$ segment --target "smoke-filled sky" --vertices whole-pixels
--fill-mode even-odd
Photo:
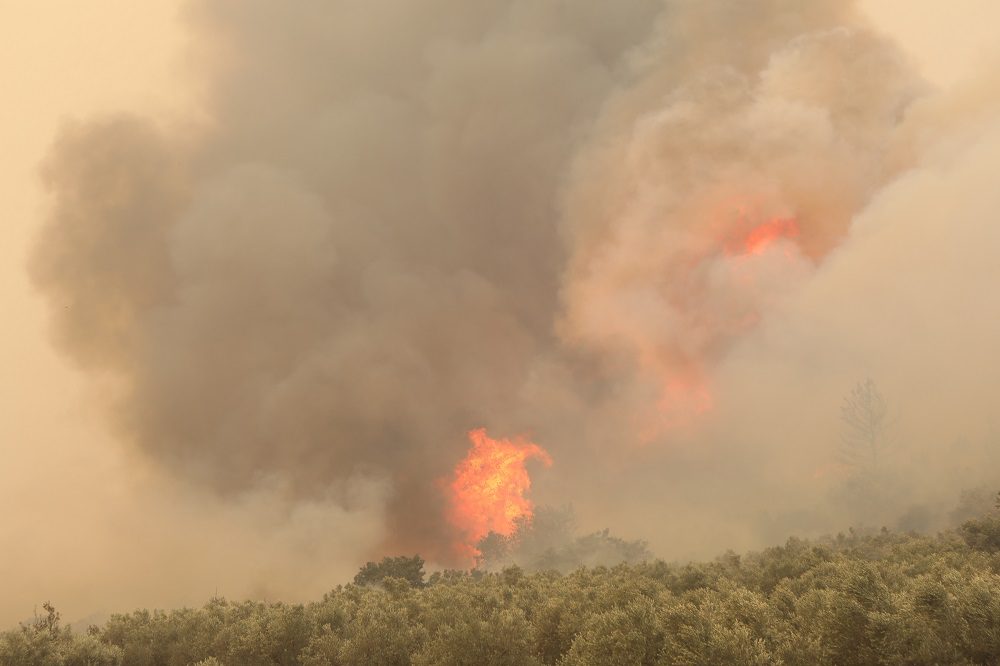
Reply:
[[[991,409],[1000,383],[998,284],[1000,105],[994,3],[725,1],[435,2],[369,4],[206,2],[9,3],[0,8],[1,69],[9,100],[2,113],[3,297],[7,312],[0,417],[1,579],[6,583],[0,622],[12,623],[49,599],[70,619],[101,610],[199,603],[212,594],[305,599],[349,578],[365,558],[418,551],[437,565],[455,563],[443,481],[466,452],[466,431],[483,426],[498,436],[528,435],[552,455],[552,467],[533,469],[535,502],[574,505],[583,524],[646,540],[665,558],[702,556],[840,528],[863,519],[887,522],[952,502],[960,489],[993,481],[998,437]],[[876,380],[892,410],[891,483],[874,509],[846,502],[837,454],[840,400],[866,376]]]

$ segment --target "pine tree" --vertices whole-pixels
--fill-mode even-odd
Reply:
[[[841,420],[842,424],[840,458],[842,462],[860,471],[876,469],[887,442],[888,429],[890,424],[887,401],[872,379],[869,378],[857,384],[845,398],[841,407]]]

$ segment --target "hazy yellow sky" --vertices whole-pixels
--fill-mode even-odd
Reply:
[[[5,314],[0,347],[0,485],[0,552],[0,578],[12,603],[0,609],[0,626],[22,618],[47,595],[57,595],[31,564],[43,550],[63,550],[70,567],[86,568],[88,558],[100,556],[87,548],[85,525],[99,520],[102,508],[115,499],[114,470],[121,463],[98,419],[91,414],[79,375],[52,351],[47,340],[44,305],[31,288],[24,268],[29,245],[39,221],[42,203],[37,167],[61,122],[103,112],[130,110],[174,113],[185,107],[185,90],[174,70],[182,35],[175,19],[178,3],[170,0],[101,0],[89,4],[67,0],[11,0],[0,3],[0,79],[5,98],[0,108],[0,216],[3,226],[0,242],[0,296]],[[86,573],[76,575],[82,592],[87,588]],[[67,597],[81,597],[76,591],[67,590]]]
[[[52,351],[47,339],[43,302],[31,290],[24,269],[27,252],[44,208],[36,170],[61,121],[130,109],[168,115],[187,113],[194,107],[179,63],[185,37],[175,15],[181,3],[175,0],[3,0],[0,4],[0,81],[5,97],[0,109],[0,206],[0,290],[5,316],[0,347],[0,502],[0,576],[6,600],[0,610],[0,627],[28,615],[32,607],[47,599],[61,601],[66,617],[88,613],[88,567],[109,554],[88,545],[87,534],[106,530],[105,508],[127,498],[126,465],[88,401],[85,384],[73,369]],[[990,0],[868,0],[863,3],[877,22],[902,42],[929,78],[942,85],[951,84],[987,62],[987,55],[995,50],[1000,3]],[[44,551],[62,553],[68,572],[53,576],[29,565]]]
[[[0,77],[4,92],[4,104],[0,106],[0,145],[4,146],[0,167],[0,209],[4,225],[0,253],[0,288],[7,317],[0,354],[5,371],[0,386],[0,444],[3,448],[3,492],[10,492],[10,483],[31,485],[37,479],[32,469],[19,468],[27,455],[35,465],[42,450],[58,448],[62,455],[81,448],[61,445],[72,430],[74,440],[80,440],[79,428],[87,422],[77,402],[79,385],[70,371],[51,352],[45,338],[42,302],[32,293],[24,268],[27,249],[38,223],[42,203],[37,167],[61,122],[98,113],[125,110],[175,111],[184,105],[184,87],[178,83],[172,67],[182,38],[174,17],[178,3],[155,0],[139,3],[122,0],[102,0],[96,3],[46,0],[0,3]],[[46,458],[47,464],[64,464],[50,458]]]

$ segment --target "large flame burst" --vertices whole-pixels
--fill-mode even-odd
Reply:
[[[493,439],[488,436],[485,429],[476,429],[467,433],[472,446],[465,458],[456,466],[453,477],[448,486],[451,504],[449,514],[450,522],[460,531],[462,542],[456,546],[463,557],[472,559],[480,554],[475,545],[490,532],[509,535],[514,531],[517,519],[532,516],[533,503],[525,496],[532,483],[525,464],[528,459],[537,459],[547,466],[552,464],[550,456],[542,448],[522,437],[510,439]]]

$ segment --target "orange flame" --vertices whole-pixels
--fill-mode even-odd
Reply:
[[[552,465],[551,457],[542,448],[522,437],[511,439],[491,439],[484,429],[480,428],[467,433],[472,446],[465,458],[456,466],[453,478],[449,485],[451,506],[448,519],[461,532],[462,542],[455,547],[464,556],[472,560],[480,554],[475,545],[491,531],[505,535],[513,534],[516,519],[532,516],[534,505],[525,495],[530,488],[532,482],[525,466],[527,459],[537,459],[547,466]]]
[[[666,293],[679,318],[685,321],[687,330],[698,332],[694,337],[683,337],[680,344],[670,345],[669,341],[656,341],[653,348],[644,350],[639,355],[640,364],[646,372],[658,375],[661,388],[654,409],[639,416],[639,442],[651,442],[664,433],[695,425],[699,417],[713,409],[714,403],[710,381],[711,364],[741,335],[756,326],[769,296],[766,286],[757,286],[757,265],[751,259],[775,249],[780,250],[789,261],[799,252],[800,226],[794,216],[766,216],[749,205],[738,205],[735,210],[719,216],[713,231],[703,234],[703,244],[681,258],[674,266],[671,282],[681,287]],[[721,266],[726,269],[723,274],[711,270]]]
[[[698,417],[711,410],[714,405],[714,399],[706,379],[700,376],[685,377],[681,375],[671,375],[660,387],[659,396],[652,409],[639,417],[638,427],[638,442],[642,445],[648,445],[666,431],[673,431],[694,425]]]
[[[757,255],[762,253],[780,239],[796,239],[799,234],[799,228],[796,220],[789,218],[774,218],[757,225],[735,242],[731,242],[726,248],[727,254],[734,255],[742,254],[747,255]]]
[[[705,413],[711,409],[714,401],[708,386],[703,379],[699,378],[689,382],[679,377],[674,377],[665,383],[657,406],[666,425],[681,425],[689,418]]]

